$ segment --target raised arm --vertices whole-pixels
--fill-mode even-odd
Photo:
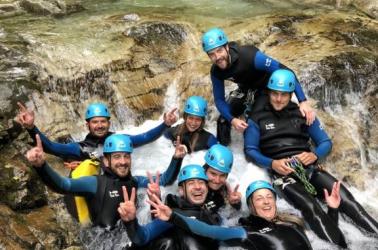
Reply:
[[[61,158],[78,159],[80,158],[80,147],[77,143],[63,144],[58,143],[50,141],[45,135],[38,130],[34,123],[35,117],[33,110],[28,110],[24,104],[18,102],[17,104],[19,108],[19,113],[16,118],[16,121],[21,124],[25,128],[26,128],[29,134],[36,144],[35,138],[37,134],[38,134],[42,142],[43,147],[46,153],[52,154]]]
[[[174,124],[177,120],[177,116],[175,114],[177,108],[175,108],[170,111],[164,114],[164,122],[162,123],[158,126],[144,133],[138,135],[134,135],[130,136],[131,141],[132,141],[134,146],[136,147],[153,141],[160,137],[165,130],[167,128]]]
[[[40,135],[36,135],[36,142],[37,146],[29,150],[26,155],[27,160],[31,163],[41,178],[47,186],[51,187],[54,191],[62,193],[70,193],[83,196],[95,193],[97,188],[97,181],[96,177],[92,176],[84,177],[76,179],[67,178],[60,175],[55,171],[46,163],[41,140],[39,136]]]

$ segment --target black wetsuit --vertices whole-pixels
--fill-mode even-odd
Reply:
[[[275,172],[271,169],[272,159],[278,159],[287,158],[305,151],[310,152],[309,138],[316,144],[314,152],[318,159],[328,154],[331,149],[332,142],[317,119],[310,127],[306,125],[297,105],[290,102],[282,111],[275,111],[269,103],[269,99],[261,97],[256,101],[251,113],[248,129],[245,134],[245,150],[248,156],[252,158],[270,171],[275,179],[275,187],[279,195],[283,197],[296,208],[300,210],[305,220],[316,234],[321,238],[335,243],[343,247],[346,247],[344,236],[336,224],[323,210],[313,195],[309,194],[305,189],[304,184],[292,174],[288,176],[284,177]],[[346,214],[358,225],[370,232],[378,233],[378,224],[362,207],[353,197],[343,184],[341,185],[340,194],[342,201],[338,211]],[[306,169],[309,181],[313,185],[317,191],[317,198],[324,201],[324,188],[331,192],[333,183],[338,180],[328,173],[319,169],[315,166],[307,166]],[[257,143],[255,138],[259,138]]]
[[[288,69],[287,67],[270,57],[261,52],[259,49],[252,45],[240,46],[234,42],[230,42],[229,46],[230,64],[228,68],[224,69],[220,69],[217,65],[213,64],[210,72],[213,88],[214,102],[221,115],[218,120],[217,133],[217,137],[220,143],[227,145],[230,141],[230,123],[233,118],[242,115],[246,108],[245,103],[248,91],[263,90],[266,86],[270,76],[276,69]],[[239,90],[232,93],[226,103],[225,96],[225,90],[224,81],[229,80],[238,84]],[[300,102],[306,100],[304,93],[297,80],[295,90],[295,94]],[[247,100],[251,102],[253,100]]]
[[[120,217],[117,211],[120,203],[123,202],[123,194],[122,186],[126,186],[130,196],[132,187],[139,188],[146,188],[149,182],[148,178],[144,176],[131,176],[130,173],[127,177],[121,178],[115,174],[108,168],[104,168],[104,175],[88,176],[73,179],[61,176],[45,163],[43,166],[35,169],[46,185],[53,187],[56,192],[67,194],[71,194],[84,197],[87,202],[93,224],[104,227],[114,227],[117,221]],[[182,159],[178,159],[172,158],[171,162],[167,170],[160,175],[159,185],[163,186],[170,185],[175,181],[179,172],[182,163]]]
[[[227,189],[226,186],[222,186],[219,190],[212,190],[210,187],[208,190],[208,194],[206,198],[204,206],[208,209],[214,212],[218,212],[220,208],[225,206],[226,204]],[[240,210],[241,206],[241,202],[234,204],[230,204],[234,209]]]
[[[200,129],[198,132],[198,138],[194,147],[193,151],[197,151],[204,150],[208,149],[215,144],[217,144],[217,140],[214,135],[204,129]],[[196,133],[187,131],[187,132],[182,135],[180,139],[182,144],[186,145],[187,149],[188,149],[188,153],[192,153],[191,145],[190,147],[193,136]],[[169,128],[164,132],[164,136],[169,139],[170,139],[174,144],[177,139],[178,133],[178,131],[181,125],[177,125],[177,126]]]
[[[312,248],[310,243],[302,228],[293,223],[283,222],[271,222],[257,216],[250,215],[250,216],[239,220],[240,227],[225,227],[213,226],[181,215],[177,213],[173,213],[169,221],[175,225],[189,232],[204,236],[224,242],[229,246],[238,246],[253,250],[311,250]]]
[[[214,250],[218,249],[218,241],[195,235],[172,225],[172,224],[156,219],[146,225],[142,226],[137,223],[137,220],[125,223],[129,237],[135,244],[139,245],[141,249],[148,250]],[[177,213],[194,218],[199,221],[201,221],[211,225],[219,225],[221,221],[219,215],[208,210],[202,206],[192,204],[180,197],[170,194],[166,198],[166,204],[174,210]]]

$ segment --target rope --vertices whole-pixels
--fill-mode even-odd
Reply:
[[[301,181],[304,186],[305,190],[310,194],[314,196],[317,195],[317,192],[315,188],[309,181],[305,173],[305,170],[301,162],[299,161],[294,157],[292,157],[289,163],[289,166],[295,170],[294,175]]]

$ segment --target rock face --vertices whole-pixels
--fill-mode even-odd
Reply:
[[[4,230],[0,230],[0,248],[57,249],[80,245],[78,227],[69,216],[63,207],[61,195],[48,193],[22,156],[32,143],[28,135],[13,119],[17,112],[16,101],[23,101],[36,112],[36,125],[53,140],[71,137],[81,139],[86,130],[83,114],[87,104],[96,101],[106,102],[111,108],[113,128],[117,129],[134,122],[139,123],[147,118],[155,119],[163,113],[167,89],[173,85],[177,90],[177,99],[184,100],[191,95],[202,95],[213,104],[210,80],[208,74],[210,65],[207,57],[202,51],[199,43],[201,30],[191,23],[138,15],[125,20],[124,15],[118,15],[79,23],[83,26],[73,35],[59,39],[61,34],[56,30],[67,29],[75,31],[75,25],[64,26],[68,20],[61,21],[58,29],[41,26],[33,29],[47,29],[36,33],[18,29],[14,32],[0,21],[0,179],[0,225],[7,225]],[[330,171],[347,182],[364,190],[364,178],[376,175],[376,167],[378,146],[377,81],[377,51],[378,25],[377,21],[363,14],[346,13],[329,8],[320,13],[309,10],[282,14],[265,15],[227,24],[225,28],[231,39],[245,44],[252,43],[296,72],[308,95],[316,100],[319,115],[334,143],[334,149],[326,164]],[[0,14],[26,10],[37,15],[61,16],[71,12],[68,2],[32,0],[0,4]],[[63,172],[60,159],[48,159],[59,171]],[[217,116],[212,112],[209,117]],[[324,1],[320,4],[331,4]]]

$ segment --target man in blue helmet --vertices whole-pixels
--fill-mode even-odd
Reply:
[[[208,149],[213,145],[218,143],[214,135],[204,129],[206,119],[207,111],[207,101],[203,97],[199,96],[190,96],[185,103],[183,115],[184,123],[178,125],[170,128],[165,131],[164,135],[173,142],[176,142],[177,137],[179,136],[182,144],[186,145],[188,149],[188,153]]]
[[[50,167],[45,160],[42,143],[38,133],[36,139],[37,146],[28,151],[26,156],[28,160],[34,168],[45,184],[54,187],[54,191],[82,196],[86,199],[90,213],[90,217],[93,225],[104,227],[113,228],[120,217],[117,211],[119,204],[123,202],[122,187],[126,187],[130,191],[139,188],[146,188],[149,182],[148,178],[144,176],[131,176],[131,154],[133,150],[133,143],[129,136],[121,134],[114,134],[107,137],[104,144],[103,154],[104,154],[103,162],[105,167],[102,175],[87,176],[75,179],[64,177],[61,176]],[[179,172],[182,161],[186,151],[184,145],[178,144],[176,147],[175,153],[167,170],[159,177],[159,184],[163,186],[170,185],[174,182]]]
[[[332,147],[332,142],[317,118],[310,126],[308,126],[297,105],[290,100],[297,82],[295,75],[289,70],[281,69],[275,71],[270,78],[268,84],[268,97],[259,97],[252,108],[247,129],[244,136],[245,140],[244,150],[247,156],[260,166],[266,169],[272,174],[277,192],[296,208],[300,210],[311,228],[320,238],[330,241],[342,247],[346,247],[345,239],[341,231],[337,226],[322,209],[315,198],[324,200],[323,189],[331,190],[333,183],[337,181],[333,176],[318,166],[317,162],[328,155]],[[340,192],[342,201],[339,210],[349,216],[356,224],[373,233],[378,233],[378,224],[363,208],[354,198],[344,185],[341,185]],[[315,146],[314,150],[310,145],[310,140]]]
[[[240,46],[234,42],[229,42],[227,37],[223,30],[219,28],[212,28],[202,35],[202,42],[203,50],[207,53],[213,64],[211,68],[210,74],[213,87],[213,92],[215,104],[221,115],[218,120],[217,125],[217,137],[221,144],[227,145],[231,142],[230,135],[231,124],[238,132],[242,132],[249,126],[244,120],[239,118],[244,112],[246,108],[246,104],[252,103],[256,92],[258,90],[257,94],[261,94],[260,92],[265,88],[267,80],[273,72],[277,69],[283,68],[287,69],[287,67],[274,59],[266,55],[253,45]],[[306,117],[308,125],[312,123],[315,115],[312,109],[306,100],[305,95],[299,83],[296,81],[295,91],[299,104],[302,115]],[[229,80],[238,84],[238,90],[231,93],[228,102],[225,98],[225,90],[224,81]]]
[[[238,210],[241,208],[241,194],[238,190],[239,185],[237,185],[232,189],[230,185],[226,182],[228,175],[231,171],[233,163],[233,154],[231,150],[225,146],[218,144],[211,147],[207,152],[205,156],[205,162],[206,162],[204,166],[205,172],[208,178],[208,185],[209,191],[205,202],[205,206],[212,211],[217,212],[220,208],[225,206],[226,202],[230,204],[234,208]]]
[[[99,103],[93,103],[88,106],[85,115],[86,124],[89,132],[83,141],[63,144],[50,141],[45,135],[38,130],[34,123],[34,112],[29,110],[22,104],[19,103],[18,104],[20,111],[16,119],[22,126],[26,128],[30,135],[34,141],[36,133],[40,136],[45,152],[49,153],[64,159],[80,161],[87,159],[94,159],[98,160],[102,155],[102,148],[106,138],[114,132],[109,132],[110,124],[110,113],[106,105]],[[177,117],[174,113],[176,109],[174,109],[164,115],[164,122],[158,126],[142,134],[130,136],[132,142],[134,147],[142,145],[152,141],[159,137],[167,127],[169,127],[177,121]]]
[[[146,250],[165,249],[169,250],[194,249],[203,250],[214,249],[218,249],[218,244],[216,241],[189,233],[166,222],[156,219],[149,223],[143,226],[139,224],[136,215],[135,201],[132,199],[125,198],[125,202],[121,203],[118,210],[122,219],[125,223],[128,235],[132,241],[142,249]],[[202,167],[198,165],[187,165],[181,169],[178,180],[180,196],[168,194],[166,198],[166,204],[178,213],[212,225],[220,225],[220,219],[219,215],[207,209],[204,204],[208,191],[207,183],[208,179]],[[154,193],[152,197],[157,197]]]
[[[155,195],[151,203],[154,208],[152,211],[160,220],[166,221],[188,232],[221,241],[228,246],[236,246],[254,250],[274,250],[278,249],[287,250],[312,250],[311,244],[304,231],[304,225],[302,219],[296,216],[284,213],[278,212],[276,204],[276,192],[270,183],[260,180],[251,182],[246,191],[246,202],[250,211],[250,216],[239,218],[239,227],[227,227],[207,224],[201,221],[190,218],[178,213],[162,203]],[[334,183],[331,194],[326,193],[326,200],[330,212],[337,223],[338,214],[337,209],[341,201],[339,194],[340,183]]]

